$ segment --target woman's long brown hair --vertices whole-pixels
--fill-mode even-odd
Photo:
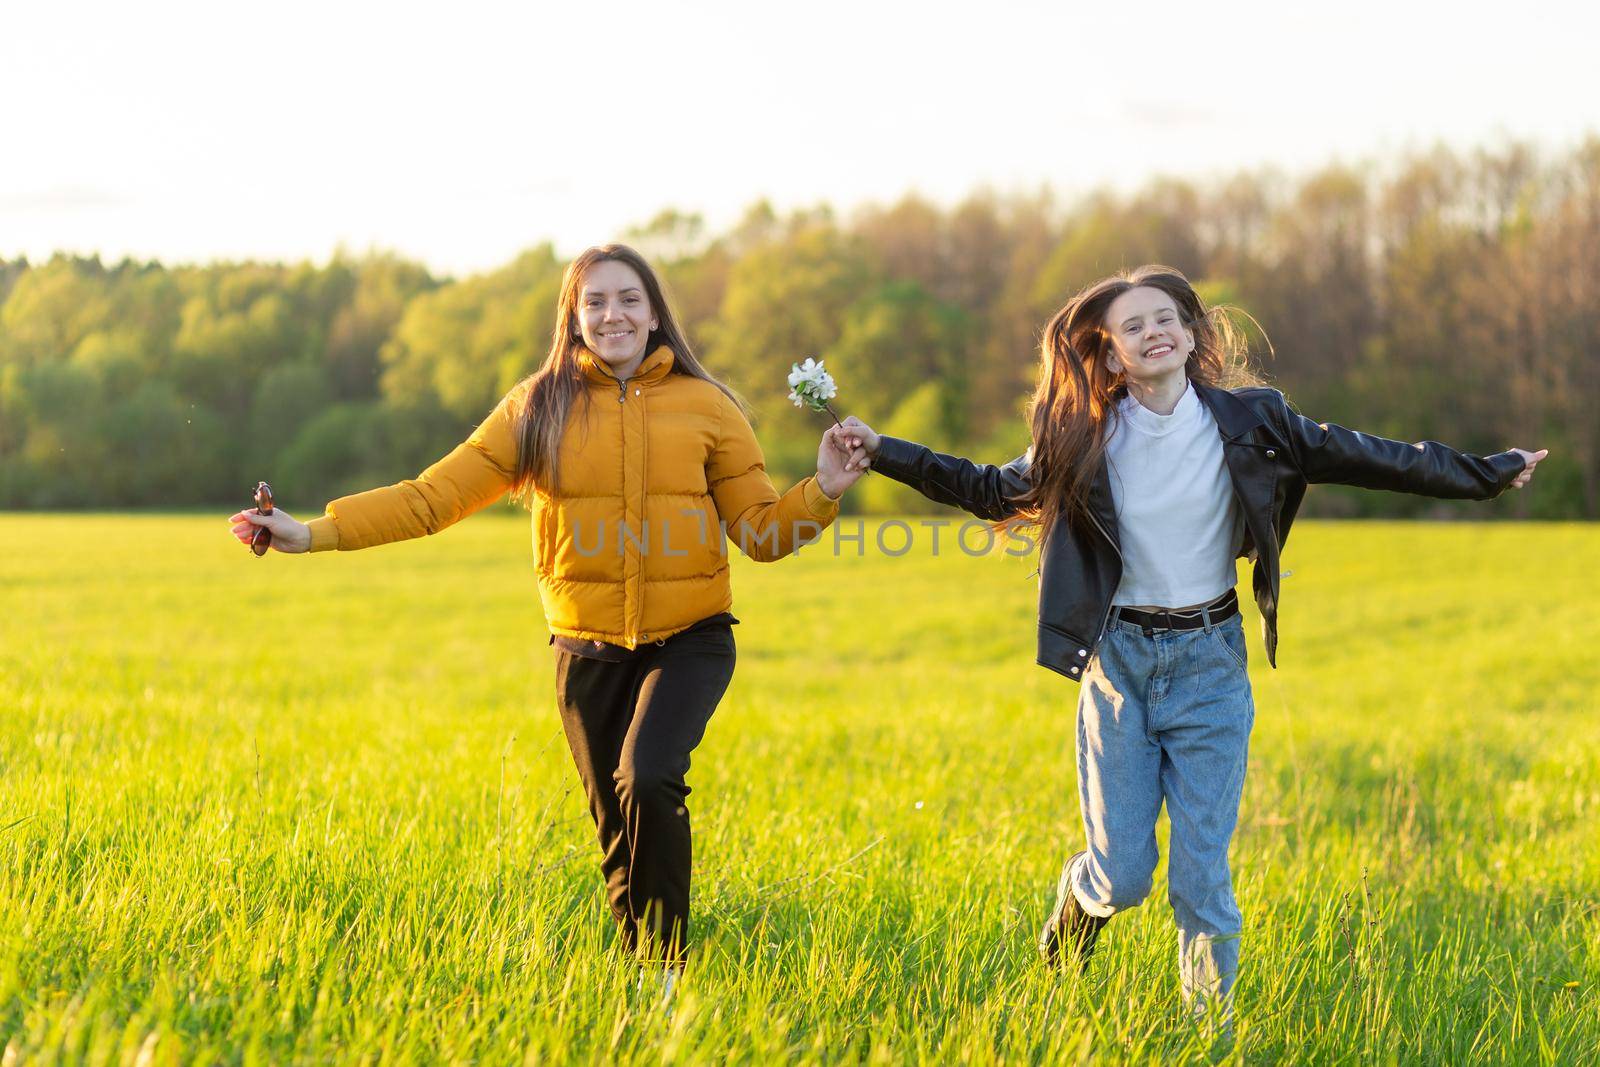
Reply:
[[[1050,321],[1041,340],[1041,374],[1029,409],[1032,443],[1032,480],[1019,512],[1003,525],[1039,525],[1044,540],[1061,520],[1085,530],[1090,522],[1089,494],[1105,455],[1108,432],[1119,401],[1128,394],[1124,376],[1106,365],[1112,342],[1104,321],[1112,301],[1138,286],[1158,289],[1173,298],[1184,326],[1195,336],[1195,349],[1184,366],[1189,380],[1227,389],[1259,382],[1249,368],[1247,338],[1232,317],[1249,315],[1224,305],[1208,309],[1186,277],[1175,268],[1147,265],[1100,280],[1077,293]]]
[[[570,263],[563,278],[549,352],[543,366],[527,379],[527,399],[516,421],[515,432],[518,443],[518,456],[512,491],[513,497],[526,501],[537,491],[553,491],[559,482],[559,447],[576,403],[587,402],[587,389],[579,356],[585,349],[581,334],[578,305],[585,273],[595,264],[609,260],[624,263],[639,275],[658,325],[647,337],[646,353],[664,345],[675,353],[672,373],[688,375],[712,383],[743,409],[741,398],[700,365],[667,300],[659,278],[639,252],[623,244],[608,244],[589,248]]]

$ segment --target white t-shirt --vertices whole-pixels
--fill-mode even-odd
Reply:
[[[1236,585],[1235,557],[1242,542],[1243,520],[1225,464],[1221,436],[1213,416],[1187,381],[1184,393],[1171,415],[1157,415],[1129,396],[1120,401],[1106,448],[1124,571],[1112,603],[1125,606],[1148,605],[1174,608],[1206,603]]]

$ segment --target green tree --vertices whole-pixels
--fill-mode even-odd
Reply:
[[[771,466],[790,476],[805,472],[798,458],[807,454],[798,444],[810,439],[812,454],[823,427],[814,415],[794,409],[787,401],[785,380],[792,364],[822,356],[841,334],[846,315],[874,280],[857,244],[830,224],[809,224],[742,257],[732,269],[718,322],[710,330],[715,370],[744,394],[762,418],[758,429]],[[784,469],[771,461],[780,440],[796,441],[794,469]],[[842,400],[847,403],[852,382],[841,379]]]
[[[354,284],[346,302],[334,309],[329,321],[323,358],[334,393],[342,400],[374,398],[378,395],[381,369],[380,351],[393,335],[410,300],[437,287],[424,267],[391,255],[373,255],[348,265],[354,276]]]
[[[41,267],[27,271],[18,278],[0,311],[0,363],[29,368],[64,359],[86,336],[108,324],[113,307],[98,260],[85,261],[58,255]]]
[[[507,268],[422,293],[410,301],[390,340],[382,348],[381,396],[398,407],[416,407],[434,398],[445,411],[464,419],[480,420],[513,384],[540,366],[548,349],[563,266],[548,244],[524,253]]]
[[[898,409],[910,395],[931,384],[939,398],[939,417],[945,438],[960,440],[965,434],[967,423],[966,393],[969,320],[961,309],[940,302],[914,281],[893,281],[853,305],[847,312],[839,338],[823,352],[828,366],[842,387],[840,402],[867,418],[882,418]]]

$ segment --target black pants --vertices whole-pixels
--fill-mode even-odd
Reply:
[[[648,959],[680,963],[687,948],[691,861],[690,825],[686,803],[690,758],[731,679],[737,654],[730,626],[718,625],[693,630],[644,648],[627,662],[608,662],[557,651],[556,686],[563,726],[597,828],[609,903],[628,949]]]

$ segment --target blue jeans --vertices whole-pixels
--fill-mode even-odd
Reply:
[[[1225,1019],[1231,1016],[1231,992],[1237,972],[1241,918],[1232,889],[1227,850],[1236,825],[1254,713],[1241,619],[1237,616],[1195,631],[1144,630],[1115,618],[1084,674],[1078,708],[1078,780],[1088,848],[1063,870],[1060,890],[1073,892],[1085,912],[1104,917],[1139,905],[1149,893],[1159,853],[1154,828],[1164,800],[1171,824],[1168,890],[1178,929],[1179,967],[1184,1000],[1202,1014],[1216,1001]]]

